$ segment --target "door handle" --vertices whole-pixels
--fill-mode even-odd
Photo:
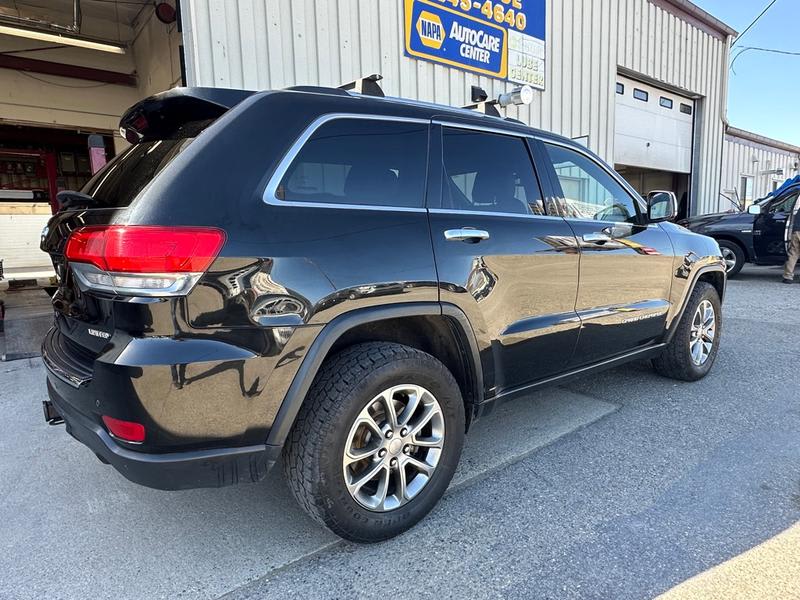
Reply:
[[[464,227],[466,228],[450,229],[444,231],[444,236],[447,241],[462,241],[475,243],[480,241],[489,239],[490,235],[488,231]]]
[[[607,242],[614,240],[610,235],[602,232],[595,232],[593,233],[587,233],[582,236],[584,242],[601,244]]]

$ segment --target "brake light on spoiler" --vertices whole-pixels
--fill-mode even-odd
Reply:
[[[67,241],[65,255],[83,289],[106,292],[118,295],[155,297],[178,296],[188,293],[218,255],[225,241],[225,231],[215,228],[193,227],[139,226],[108,225],[83,227],[73,231]]]

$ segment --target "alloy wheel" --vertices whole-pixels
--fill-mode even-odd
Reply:
[[[692,360],[696,366],[701,366],[706,363],[712,351],[716,336],[717,323],[715,310],[713,304],[708,300],[703,300],[699,305],[694,315],[692,322],[689,346]]]
[[[376,512],[388,512],[403,506],[419,494],[432,478],[442,453],[445,433],[444,417],[438,401],[429,391],[418,385],[407,384],[392,387],[375,396],[358,415],[347,436],[342,464],[346,488],[355,501],[363,507]]]
[[[727,272],[731,272],[736,266],[737,262],[737,257],[734,251],[727,247],[722,247],[721,252],[723,259],[725,263]]]

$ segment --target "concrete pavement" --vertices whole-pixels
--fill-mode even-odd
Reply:
[[[765,572],[774,565],[773,545],[800,554],[792,528],[800,519],[800,399],[796,357],[800,356],[800,287],[779,285],[777,270],[749,268],[729,285],[723,343],[715,370],[702,382],[687,385],[655,376],[646,364],[637,363],[502,406],[471,432],[455,485],[434,512],[416,528],[395,540],[372,546],[347,545],[321,530],[299,511],[276,470],[263,483],[216,490],[161,492],[132,485],[59,429],[45,426],[38,403],[45,393],[42,368],[36,360],[0,363],[0,512],[0,598],[89,597],[286,598],[385,598],[391,596],[429,598],[650,598],[666,592],[669,598],[712,597],[708,572],[719,587],[719,572]],[[764,598],[785,596],[800,588],[800,578],[786,566],[756,583]]]

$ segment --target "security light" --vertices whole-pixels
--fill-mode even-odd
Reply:
[[[532,103],[534,98],[534,91],[532,87],[528,85],[524,85],[514,89],[510,92],[505,93],[498,95],[498,104],[502,107],[506,107],[510,105],[527,105]]]

